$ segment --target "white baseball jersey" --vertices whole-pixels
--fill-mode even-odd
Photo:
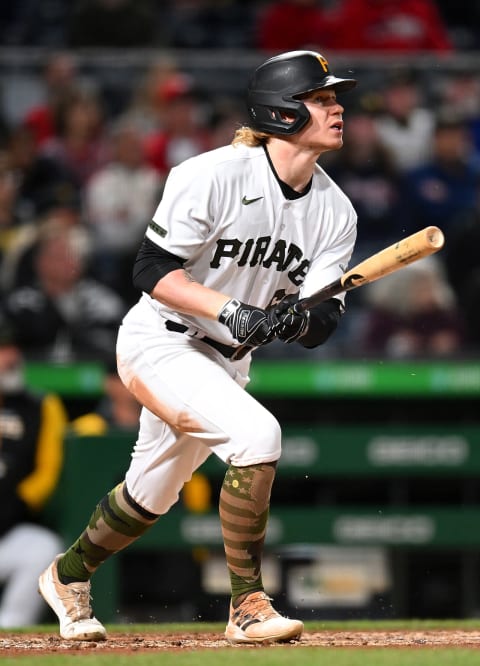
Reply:
[[[227,146],[194,157],[172,169],[166,183],[162,199],[146,232],[147,237],[162,248],[186,260],[184,267],[199,283],[249,304],[264,307],[288,294],[299,292],[301,297],[309,295],[342,275],[350,260],[356,237],[356,214],[349,200],[320,166],[316,166],[310,191],[302,197],[291,200],[285,198],[262,147],[249,147],[241,145]],[[236,344],[227,327],[217,322],[176,313],[145,294],[144,298],[163,316],[180,322],[226,344]]]
[[[186,260],[184,266],[198,282],[245,302],[263,307],[289,293],[308,295],[341,276],[350,258],[356,234],[356,215],[349,201],[320,167],[316,167],[310,192],[297,199],[288,200],[284,195],[262,147],[252,148],[241,145],[221,148],[190,159],[172,170],[166,184],[162,200],[147,231],[148,238],[169,252]],[[250,355],[233,363],[200,339],[204,334],[228,345],[237,345],[227,327],[216,321],[181,315],[145,294],[127,314],[120,329],[117,346],[118,370],[123,382],[143,405],[139,434],[126,477],[129,492],[136,502],[153,513],[164,514],[175,501],[184,483],[212,452],[229,465],[244,466],[279,460],[281,450],[281,429],[273,415],[244,389],[248,382]],[[175,320],[190,327],[187,335],[169,330],[164,319]]]

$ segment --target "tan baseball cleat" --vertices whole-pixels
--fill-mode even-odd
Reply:
[[[62,555],[60,553],[39,578],[39,592],[56,614],[59,620],[61,637],[68,640],[89,641],[106,640],[106,631],[102,624],[94,617],[90,603],[90,582],[76,582],[65,585],[59,581],[57,569],[57,562]]]
[[[272,607],[270,598],[262,591],[249,594],[243,602],[236,608],[230,605],[230,615],[225,634],[226,639],[232,644],[245,643],[259,643],[280,642],[299,639],[303,632],[303,623],[298,620],[293,620],[282,616]]]

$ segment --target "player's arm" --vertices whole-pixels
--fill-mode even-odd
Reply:
[[[185,260],[171,253],[157,245],[147,238],[144,238],[135,262],[133,272],[134,286],[147,293],[153,298],[173,309],[185,314],[217,320],[218,314],[228,301],[230,297],[207,287],[195,281],[192,277],[184,268]]]
[[[163,249],[148,238],[144,238],[134,264],[133,279],[135,286],[163,304],[181,313],[219,321],[227,326],[235,339],[242,343],[248,342],[257,346],[273,340],[274,332],[270,315],[263,309],[248,305],[201,284],[194,280],[184,267],[185,260]]]
[[[195,281],[187,271],[182,268],[169,273],[157,282],[150,295],[169,307],[185,314],[212,319],[217,319],[219,313],[230,299],[228,296],[207,287]]]

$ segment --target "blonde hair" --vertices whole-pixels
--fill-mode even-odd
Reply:
[[[248,126],[242,126],[235,131],[234,137],[232,141],[232,145],[235,146],[239,144],[243,144],[249,147],[255,147],[263,144],[269,139],[271,135],[267,133],[259,131],[253,129]]]

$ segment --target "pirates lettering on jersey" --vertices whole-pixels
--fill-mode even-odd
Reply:
[[[285,271],[291,267],[287,276],[297,286],[303,283],[311,260],[303,258],[303,252],[298,246],[292,243],[288,244],[284,239],[277,240],[271,250],[270,247],[272,240],[270,236],[264,236],[256,239],[251,238],[245,241],[237,239],[218,239],[214,257],[210,263],[210,268],[219,268],[223,258],[236,259],[238,266],[242,267],[248,265],[252,267],[260,265],[266,268],[275,267],[277,271]]]

